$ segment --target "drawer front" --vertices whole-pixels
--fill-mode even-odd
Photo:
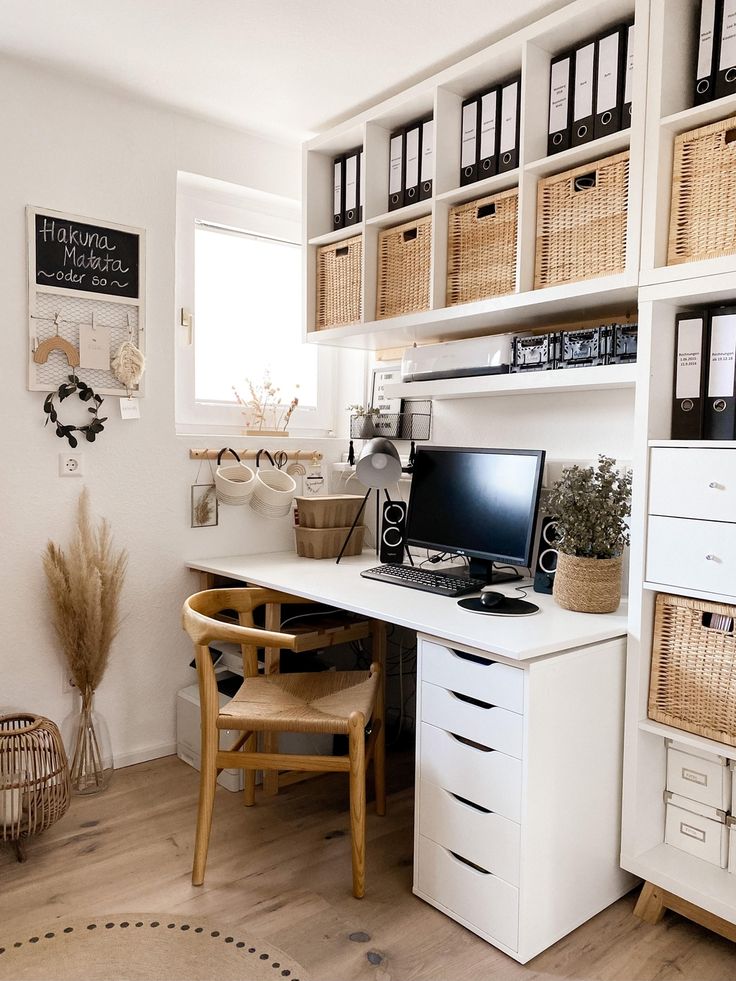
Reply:
[[[418,809],[419,833],[453,852],[459,853],[472,862],[515,886],[519,885],[520,839],[520,825],[473,803],[462,799],[422,778],[418,790]]]
[[[450,733],[423,722],[421,726],[420,777],[511,820],[519,823],[521,811],[521,761],[498,751],[488,750],[469,745],[458,740]]]
[[[515,887],[486,871],[477,869],[466,863],[456,854],[425,837],[419,835],[415,865],[415,888],[462,918],[484,933],[513,950],[518,949],[518,891]]]
[[[649,512],[653,514],[732,522],[736,520],[736,449],[655,448],[651,450],[650,473]]]
[[[729,829],[728,869],[728,872],[732,874],[736,874],[736,826],[731,825]]]
[[[666,805],[665,842],[720,868],[726,868],[728,841],[726,825],[670,804]]]
[[[649,520],[647,555],[647,578],[650,582],[736,597],[736,524],[652,516]]]
[[[427,641],[422,643],[420,656],[422,680],[480,699],[494,705],[519,713],[523,712],[524,673],[522,669],[478,656],[468,654]]]
[[[730,808],[730,783],[731,773],[725,762],[706,759],[669,747],[667,753],[667,790],[684,797],[724,811]]]
[[[422,686],[421,715],[423,721],[518,758],[522,758],[523,716],[503,708],[491,705],[476,698],[468,702],[470,697],[424,682]]]

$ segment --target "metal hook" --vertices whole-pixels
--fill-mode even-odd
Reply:
[[[59,336],[60,326],[60,313],[55,311],[53,320],[53,324],[55,328],[55,333]]]

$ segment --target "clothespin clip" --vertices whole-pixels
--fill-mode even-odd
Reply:
[[[58,336],[60,328],[60,313],[55,311],[53,320],[53,324],[55,328],[55,332]]]

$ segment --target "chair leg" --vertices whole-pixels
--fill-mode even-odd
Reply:
[[[374,720],[379,724],[379,728],[373,753],[373,765],[376,811],[379,816],[384,816],[386,812],[385,769],[385,695],[386,673],[385,669],[386,657],[386,632],[385,623],[375,620],[372,624],[372,634],[373,646],[372,653],[373,661],[377,663],[381,674],[373,716]]]
[[[219,731],[203,730],[198,811],[192,878],[193,886],[203,885],[207,858],[217,778],[216,757],[219,739]]]
[[[366,798],[365,733],[365,720],[362,713],[353,712],[349,720],[350,796],[350,815],[352,846],[352,865],[353,895],[357,898],[363,898],[365,890],[365,832]]]
[[[253,806],[255,803],[256,769],[246,769],[244,772],[244,806]],[[257,752],[257,735],[255,732],[246,742],[243,748],[245,752]]]

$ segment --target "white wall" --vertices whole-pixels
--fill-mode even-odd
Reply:
[[[49,538],[66,544],[71,533],[76,499],[83,483],[89,487],[94,512],[111,520],[116,542],[129,550],[129,569],[123,600],[124,621],[97,701],[110,726],[117,760],[121,763],[173,750],[175,691],[193,679],[187,666],[192,649],[178,622],[182,600],[198,586],[197,578],[185,570],[184,557],[291,547],[290,522],[257,521],[247,509],[221,508],[219,528],[190,530],[189,491],[198,467],[188,459],[189,445],[222,445],[222,440],[188,439],[174,436],[174,293],[176,174],[180,170],[299,198],[299,150],[158,109],[0,58],[0,136],[0,287],[4,369],[0,389],[0,417],[3,421],[0,522],[3,585],[0,612],[0,707],[24,708],[60,720],[71,710],[73,695],[62,693],[62,667],[50,623],[40,554]],[[83,480],[58,478],[56,459],[67,443],[43,426],[42,393],[26,391],[27,323],[25,205],[29,204],[142,227],[147,231],[147,377],[140,421],[122,423],[116,399],[108,398],[103,406],[110,419],[96,444],[83,444],[87,470]],[[336,460],[345,442],[308,440]]]

